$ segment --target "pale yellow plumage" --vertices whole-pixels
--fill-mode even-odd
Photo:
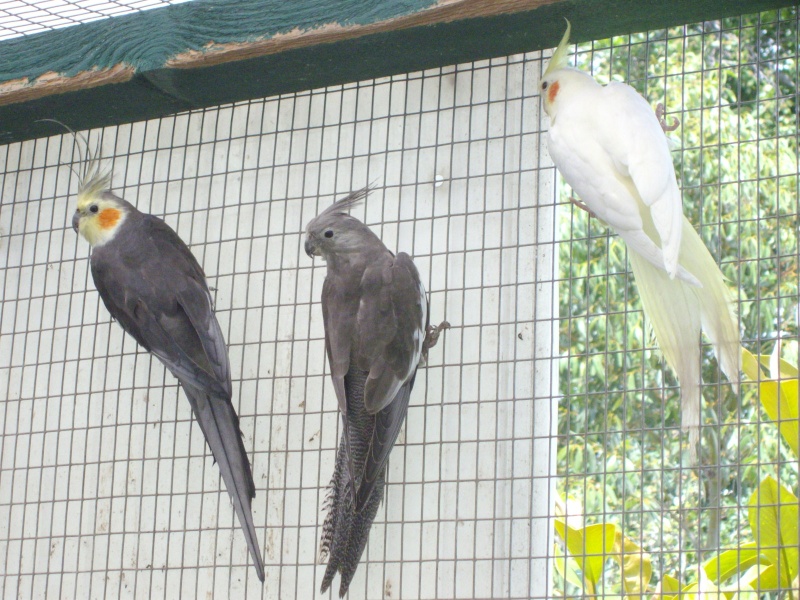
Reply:
[[[699,435],[701,399],[701,331],[705,331],[712,343],[721,368],[736,390],[740,368],[739,331],[731,293],[718,266],[697,233],[682,212],[682,203],[666,138],[652,109],[631,87],[617,83],[600,86],[587,74],[568,67],[569,25],[540,82],[545,110],[549,114],[548,148],[557,168],[590,210],[624,238],[644,308],[666,361],[679,379],[682,390],[682,425],[690,434],[690,458],[696,463]]]

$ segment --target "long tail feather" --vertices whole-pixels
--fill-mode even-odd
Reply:
[[[691,463],[696,464],[698,448],[701,405],[700,334],[702,329],[710,339],[721,368],[736,390],[738,385],[741,361],[738,325],[731,293],[718,266],[689,221],[684,218],[680,262],[683,267],[700,281],[702,287],[692,286],[679,279],[670,279],[667,273],[634,251],[628,252],[645,311],[652,325],[659,346],[667,363],[674,371],[681,385],[681,419],[683,429],[689,433]]]
[[[242,439],[238,417],[229,398],[210,395],[182,382],[182,386],[191,404],[195,416],[204,434],[206,440],[218,465],[244,534],[248,548],[260,580],[265,581],[264,565],[252,517],[251,503],[255,495],[255,488],[250,465]]]
[[[348,402],[347,416],[350,439],[349,450],[352,456],[348,456],[344,436],[340,442],[329,495],[326,502],[328,512],[322,528],[319,556],[320,563],[327,559],[327,566],[321,586],[322,594],[329,588],[336,573],[341,573],[339,593],[340,597],[346,594],[368,540],[370,529],[383,497],[385,484],[385,467],[376,479],[372,492],[359,510],[355,509],[353,496],[349,486],[347,464],[350,459],[355,466],[355,477],[360,483],[375,423],[375,417],[367,413],[363,399],[363,392],[368,372],[351,369],[345,379]]]

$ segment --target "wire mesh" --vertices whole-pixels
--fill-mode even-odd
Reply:
[[[326,267],[301,253],[305,224],[336,197],[371,183],[376,189],[354,214],[373,227],[387,245],[412,254],[430,294],[432,323],[447,318],[452,325],[417,379],[405,427],[390,458],[387,493],[351,589],[351,597],[542,597],[546,587],[551,494],[555,321],[554,205],[537,206],[537,198],[553,198],[554,171],[542,162],[542,129],[535,83],[543,65],[537,53],[244,103],[92,132],[89,139],[114,166],[114,189],[141,209],[163,217],[191,247],[216,289],[216,310],[230,350],[236,403],[256,482],[254,518],[265,554],[266,584],[256,581],[226,493],[176,381],[109,318],[87,273],[88,246],[67,228],[74,206],[73,143],[69,135],[3,147],[2,262],[3,284],[0,392],[6,399],[0,495],[4,596],[260,597],[314,597],[325,568],[316,564],[322,503],[333,468],[339,433],[338,405],[328,380],[319,300]]]
[[[720,373],[708,343],[703,356],[702,456],[699,469],[690,468],[680,438],[679,390],[674,376],[665,368],[651,338],[621,240],[581,211],[569,206],[559,214],[561,284],[561,403],[559,417],[559,510],[575,536],[595,536],[594,551],[559,550],[557,588],[568,595],[591,589],[600,594],[652,592],[741,592],[744,597],[784,597],[796,583],[798,558],[789,549],[786,563],[762,557],[785,552],[796,540],[797,513],[777,514],[777,501],[759,494],[770,475],[789,493],[797,494],[797,455],[785,430],[797,426],[796,373],[783,387],[788,403],[767,418],[768,386],[755,380],[778,377],[768,358],[761,374],[751,365],[737,395]],[[779,356],[797,365],[798,279],[798,80],[797,7],[579,45],[574,62],[603,83],[620,79],[633,85],[654,106],[660,101],[682,124],[674,134],[674,158],[683,194],[684,210],[736,291],[743,347],[754,354]],[[619,537],[591,576],[569,557],[595,553],[603,524],[626,536],[625,553]],[[768,521],[787,538],[779,542],[765,533]],[[774,418],[789,419],[778,432]]]
[[[177,383],[110,320],[87,274],[88,246],[67,227],[74,206],[73,143],[68,136],[0,147],[3,168],[0,208],[0,383],[2,443],[0,462],[0,557],[3,597],[314,597],[324,568],[315,563],[323,503],[340,433],[336,402],[327,377],[319,300],[325,269],[301,254],[304,224],[335,197],[370,183],[377,189],[356,213],[392,247],[412,254],[431,295],[432,323],[445,318],[453,324],[417,380],[406,425],[390,458],[387,493],[351,589],[351,598],[578,597],[593,592],[608,595],[665,592],[697,582],[783,598],[793,555],[769,577],[748,566],[720,581],[700,564],[723,565],[719,553],[785,549],[751,528],[776,502],[756,493],[767,477],[797,495],[797,461],[790,444],[760,406],[762,384],[744,381],[738,396],[719,375],[709,348],[704,354],[703,468],[692,470],[681,455],[677,384],[653,347],[620,239],[572,205],[546,154],[537,85],[543,58],[533,53],[211,109],[92,132],[91,141],[114,166],[114,189],[141,209],[163,217],[192,248],[216,289],[216,309],[230,349],[236,403],[256,479],[255,522],[268,567],[264,587],[255,578],[226,493]],[[798,304],[798,15],[792,8],[578,45],[574,61],[601,81],[623,79],[681,121],[674,156],[684,196],[684,209],[737,291],[744,347],[769,356],[783,334],[782,357],[796,365]],[[552,534],[555,514],[590,540],[588,527],[604,524],[625,535],[625,545],[600,556],[600,571],[589,569],[594,550]],[[790,429],[792,407],[778,408]],[[791,509],[774,523],[791,521]]]
[[[47,31],[78,24],[187,1],[186,0],[4,0],[0,2],[0,39],[8,39]]]

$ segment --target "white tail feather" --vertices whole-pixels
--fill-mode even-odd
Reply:
[[[629,256],[644,308],[653,328],[659,346],[667,363],[674,371],[681,385],[681,427],[689,433],[691,464],[697,463],[701,406],[700,335],[702,328],[712,343],[721,368],[736,390],[741,366],[738,327],[731,295],[717,264],[688,220],[684,218],[680,259],[681,265],[699,280],[702,287],[692,286],[679,279],[670,279],[664,270],[656,267],[644,257],[629,249]]]

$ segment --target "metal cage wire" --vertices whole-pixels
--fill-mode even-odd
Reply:
[[[267,582],[257,586],[226,494],[176,382],[110,320],[87,274],[88,247],[64,226],[74,207],[69,166],[76,156],[69,135],[4,147],[4,199],[2,224],[6,234],[3,316],[4,453],[0,504],[6,513],[4,594],[193,597],[212,591],[221,596],[313,597],[323,572],[316,561],[323,498],[332,472],[339,431],[338,408],[328,384],[319,300],[325,267],[300,253],[305,223],[337,196],[370,183],[377,187],[356,214],[372,226],[388,246],[412,253],[430,293],[432,321],[447,317],[453,325],[417,380],[405,428],[390,460],[387,494],[351,590],[355,597],[532,596],[546,573],[547,544],[535,554],[532,539],[549,536],[551,419],[534,429],[534,402],[540,415],[550,415],[554,314],[554,205],[536,206],[536,197],[552,197],[554,170],[540,165],[542,138],[535,84],[542,67],[538,53],[245,103],[93,132],[90,140],[114,166],[114,189],[145,211],[164,216],[194,251],[216,289],[216,310],[229,345],[236,398],[258,490],[253,513],[265,553]]]
[[[3,0],[0,4],[0,40],[29,35],[78,24],[183,2],[188,0],[29,0]]]
[[[547,155],[537,81],[547,61],[537,52],[209,109],[91,132],[89,138],[114,170],[113,189],[141,209],[163,217],[189,245],[214,285],[217,314],[229,345],[236,406],[256,479],[254,518],[266,565],[267,583],[257,582],[226,492],[176,380],[110,321],[87,272],[89,247],[67,227],[74,207],[74,141],[67,135],[0,147],[3,167],[0,208],[0,383],[2,443],[0,462],[0,558],[3,597],[315,597],[324,568],[316,563],[324,500],[340,435],[336,401],[328,380],[319,300],[325,268],[300,252],[306,222],[336,197],[369,184],[376,189],[354,214],[370,225],[389,247],[411,253],[429,290],[433,323],[445,318],[452,324],[417,379],[406,423],[390,459],[386,496],[349,594],[355,598],[540,598],[578,593],[553,565],[562,548],[553,532],[552,506],[563,497],[568,524],[616,523],[652,557],[655,575],[687,571],[699,536],[688,524],[722,517],[744,526],[740,496],[723,494],[733,481],[746,490],[747,444],[706,480],[680,466],[677,386],[655,357],[620,242],[571,206]],[[797,244],[786,238],[775,256],[742,248],[736,236],[749,220],[797,232],[797,153],[771,168],[764,153],[755,172],[743,167],[695,181],[697,160],[703,173],[751,145],[797,139],[797,130],[739,131],[711,140],[706,133],[720,128],[724,98],[695,105],[687,89],[720,87],[722,68],[751,69],[762,88],[759,60],[721,55],[722,35],[773,22],[797,34],[797,11],[792,9],[750,20],[738,18],[578,46],[575,61],[603,81],[617,75],[682,119],[677,157],[686,213],[734,283],[766,265],[797,262]],[[776,306],[773,330],[745,331],[744,345],[756,350],[783,328],[797,297],[797,271],[780,271],[776,295],[739,293],[739,309],[744,318]],[[749,415],[727,420],[726,386],[706,366],[704,395],[718,419],[707,430],[747,437]],[[746,193],[778,180],[773,206],[764,192],[755,217],[744,210]],[[709,52],[710,62],[690,63],[680,52],[694,38]],[[774,111],[790,99],[779,94],[746,100]],[[798,82],[795,50],[775,60],[794,61],[793,84]],[[657,452],[661,466],[646,462],[646,452]],[[796,191],[786,213],[785,186]],[[720,489],[709,503],[708,481]],[[665,57],[680,53],[677,69]]]

